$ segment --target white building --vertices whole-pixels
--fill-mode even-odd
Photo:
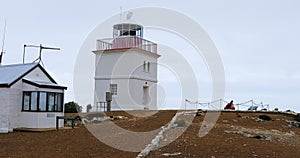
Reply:
[[[143,27],[136,24],[122,23],[124,24],[117,24],[113,26],[113,38],[98,40],[97,43],[97,50],[92,52],[96,55],[95,84],[94,103],[99,109],[100,102],[105,102],[106,98],[105,99],[106,92],[111,92],[112,96],[112,104],[111,106],[112,110],[121,109],[131,110],[138,109],[156,109],[157,103],[157,59],[161,56],[157,54],[157,44],[144,39],[143,38]]]
[[[5,133],[10,132],[17,128],[56,128],[56,116],[64,116],[63,110],[63,105],[64,91],[66,87],[58,85],[55,81],[46,71],[40,64],[36,63],[29,63],[31,64],[26,64],[6,65],[0,66],[0,133]],[[60,121],[58,126],[63,127],[63,121]]]

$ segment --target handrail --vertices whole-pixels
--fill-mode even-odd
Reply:
[[[140,49],[154,53],[157,53],[157,44],[148,40],[135,36],[119,36],[121,37],[113,38],[109,38],[105,39],[97,40],[97,50],[103,51],[108,50],[118,49],[125,48],[136,48]]]

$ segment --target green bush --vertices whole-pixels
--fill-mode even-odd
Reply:
[[[82,112],[82,107],[77,104],[76,102],[72,101],[64,104],[65,112],[66,113],[73,113]]]

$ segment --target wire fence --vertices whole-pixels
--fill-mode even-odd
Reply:
[[[216,110],[223,110],[224,108],[229,102],[225,100],[221,99],[216,100],[209,102],[205,102],[193,101],[186,99],[185,100],[185,110],[190,109],[199,109]],[[254,102],[253,100],[249,100],[249,101],[234,104],[236,110],[256,110],[259,108],[262,110],[268,110],[269,112],[269,104],[263,104],[263,102],[259,103]]]

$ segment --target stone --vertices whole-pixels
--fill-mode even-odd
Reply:
[[[224,120],[221,122],[225,123],[228,123],[228,120]]]
[[[258,118],[254,121],[258,122],[262,122],[264,120],[259,118]]]
[[[285,135],[291,137],[295,136],[295,133],[292,131],[285,133]]]
[[[169,157],[172,156],[176,156],[181,155],[181,152],[178,152],[174,153],[164,153],[160,155],[165,156]]]

